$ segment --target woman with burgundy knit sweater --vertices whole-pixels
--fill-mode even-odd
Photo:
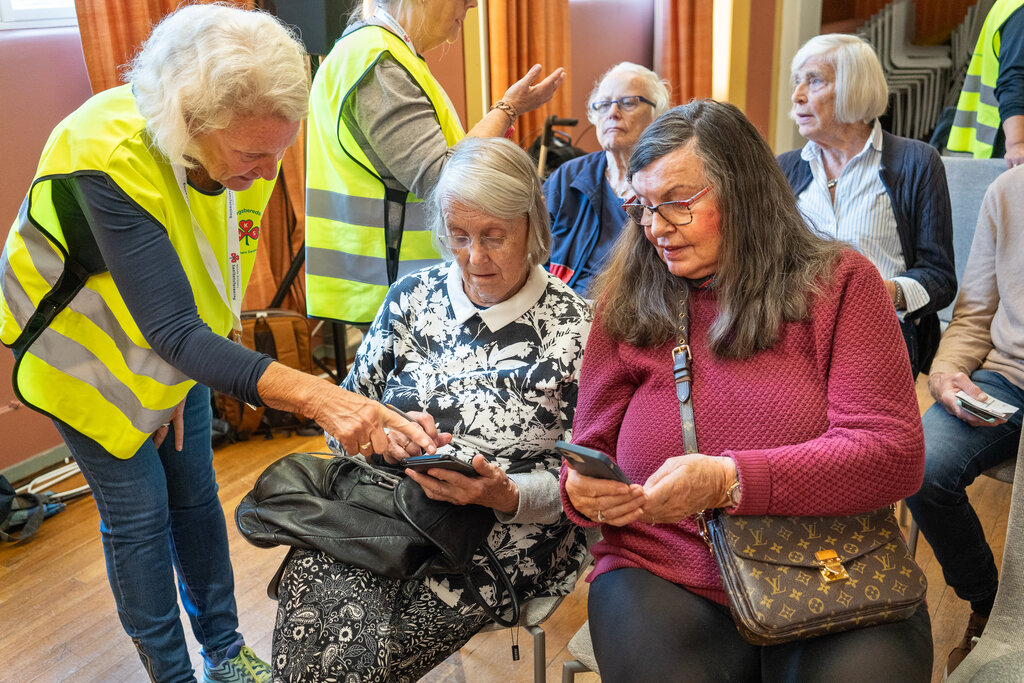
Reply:
[[[896,315],[877,270],[864,256],[807,230],[786,180],[757,131],[734,106],[703,99],[669,111],[645,130],[631,155],[629,173],[638,200],[625,208],[631,218],[596,286],[597,313],[584,356],[573,441],[611,454],[634,485],[591,478],[562,468],[563,501],[571,519],[584,527],[602,524],[603,540],[592,548],[596,563],[589,595],[590,627],[602,680],[768,681],[781,680],[929,680],[932,663],[930,619],[924,606],[907,620],[773,646],[751,646],[735,629],[714,559],[696,531],[695,514],[709,507],[740,515],[846,515],[878,509],[918,490],[923,474],[923,435],[909,364]],[[693,405],[698,451],[685,456],[671,350],[677,345],[679,314],[688,308]]]

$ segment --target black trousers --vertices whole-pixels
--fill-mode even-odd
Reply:
[[[641,569],[625,568],[604,573],[595,579],[589,590],[589,624],[602,681],[609,683],[640,681],[733,682],[805,682],[891,681],[927,683],[931,678],[933,656],[930,618],[924,605],[907,620],[773,646],[755,646],[742,639],[727,608]]]

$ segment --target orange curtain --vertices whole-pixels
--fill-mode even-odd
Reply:
[[[491,100],[496,101],[502,97],[509,86],[518,80],[536,63],[542,64],[544,76],[560,66],[569,70],[571,65],[571,45],[569,37],[569,0],[488,0],[488,36],[490,56]],[[571,84],[568,75],[554,96],[545,106],[519,117],[512,140],[526,148],[542,131],[545,118],[552,113],[567,118],[573,110],[571,103]]]
[[[85,60],[93,91],[97,93],[121,84],[120,70],[137,52],[155,24],[184,2],[178,0],[76,0],[76,10]],[[304,133],[300,133],[299,140],[285,155],[278,181],[264,216],[260,238],[262,243],[243,303],[245,309],[260,308],[268,305],[289,267],[292,255],[302,246],[304,238]],[[300,273],[282,306],[305,313],[304,284]],[[254,6],[253,0],[230,0],[233,5],[249,8]],[[213,0],[188,0],[192,4],[207,3]]]
[[[656,40],[660,49],[660,64],[656,65],[662,76],[670,82],[673,105],[684,104],[693,98],[711,97],[712,91],[712,42],[713,0],[656,0],[658,4],[656,16],[661,18],[656,27]]]

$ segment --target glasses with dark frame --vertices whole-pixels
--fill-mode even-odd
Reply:
[[[595,101],[590,103],[589,107],[594,113],[603,114],[608,112],[614,103],[624,112],[630,112],[636,109],[642,102],[654,107],[654,102],[640,95],[633,95],[619,98],[615,100],[609,100]]]
[[[652,225],[654,213],[658,213],[666,222],[678,227],[690,224],[693,220],[691,206],[705,195],[712,189],[713,185],[709,185],[690,198],[685,200],[664,202],[652,207],[645,206],[637,200],[623,204],[622,208],[630,219],[640,225],[646,227]]]

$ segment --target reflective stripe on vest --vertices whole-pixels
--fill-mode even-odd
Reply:
[[[409,73],[432,105],[442,131],[450,147],[465,135],[447,97],[421,58],[414,54],[399,38],[382,27],[368,25],[352,31],[339,40],[317,72],[311,94],[307,151],[306,262],[307,311],[309,316],[363,324],[372,322],[388,289],[388,247],[385,243],[386,212],[391,221],[391,233],[399,233],[397,278],[441,259],[430,238],[424,204],[411,192],[393,202],[385,202],[385,184],[341,118],[342,109],[365,75],[387,53]],[[398,221],[404,208],[404,221]]]
[[[999,73],[999,50],[1001,29],[1010,16],[1024,4],[1024,0],[999,0],[992,8],[987,16],[969,65],[946,146],[949,151],[971,153],[976,158],[991,158],[1001,122],[995,88]]]
[[[195,383],[153,351],[135,323],[109,272],[87,273],[68,252],[65,230],[89,230],[88,225],[59,214],[51,198],[56,184],[83,173],[102,176],[119,188],[143,213],[162,226],[185,272],[201,319],[218,335],[230,331],[232,316],[202,263],[189,209],[176,184],[169,162],[154,152],[128,85],[95,95],[54,130],[45,148],[35,177],[0,257],[0,341],[19,350],[14,373],[15,392],[24,403],[71,426],[120,458],[131,457],[171,413]],[[243,288],[251,274],[262,215],[274,183],[258,179],[248,190],[236,192],[238,225],[225,225],[225,196],[188,190],[190,203],[203,232],[214,246],[219,263],[228,260],[224,229],[246,231],[240,251]]]

